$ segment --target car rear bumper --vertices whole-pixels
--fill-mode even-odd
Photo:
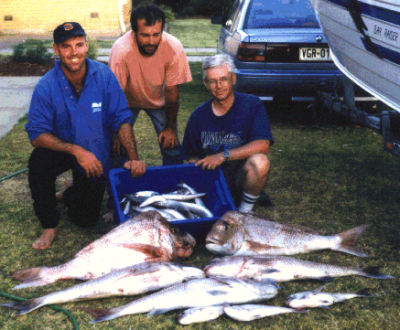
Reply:
[[[325,70],[318,71],[314,70],[310,71],[292,71],[266,70],[262,72],[250,70],[240,70],[236,71],[237,81],[235,88],[239,91],[264,96],[284,95],[289,96],[308,96],[313,95],[318,91],[327,91],[342,90],[342,84],[343,74],[338,70],[327,71]]]

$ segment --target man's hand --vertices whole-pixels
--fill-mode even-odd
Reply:
[[[83,168],[85,172],[87,177],[98,177],[103,174],[103,168],[101,163],[93,153],[79,146],[75,145],[74,148],[73,154],[77,160],[78,164]]]
[[[223,163],[225,159],[222,153],[217,153],[219,154],[210,155],[197,161],[195,164],[195,166],[202,166],[202,169],[214,170],[215,169]]]
[[[170,128],[165,128],[164,130],[160,132],[158,139],[158,143],[160,144],[163,149],[171,149],[175,148],[178,144],[178,141],[177,136],[174,130]]]
[[[124,168],[130,170],[131,174],[133,177],[137,177],[142,175],[144,174],[146,170],[146,166],[144,162],[137,160],[130,160],[126,162],[123,164]]]

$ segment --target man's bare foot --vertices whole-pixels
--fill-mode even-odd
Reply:
[[[73,180],[70,178],[69,178],[65,180],[63,186],[60,191],[56,193],[56,201],[58,202],[62,201],[64,192],[70,187],[73,185]]]
[[[32,248],[35,249],[40,250],[44,250],[50,247],[51,244],[56,237],[57,235],[57,228],[47,228],[49,229],[44,229],[40,237],[33,242],[32,244]]]

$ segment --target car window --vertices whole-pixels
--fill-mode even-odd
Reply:
[[[248,8],[244,26],[244,28],[289,28],[291,27],[318,28],[319,26],[318,22],[313,9],[309,1],[310,0],[252,0]]]

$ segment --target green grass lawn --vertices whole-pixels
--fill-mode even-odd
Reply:
[[[265,190],[275,206],[268,208],[257,206],[254,212],[271,220],[284,223],[304,225],[324,234],[333,234],[364,223],[371,225],[359,242],[359,246],[369,255],[365,259],[338,252],[324,251],[297,256],[306,260],[356,267],[380,266],[382,272],[399,277],[400,271],[400,222],[400,182],[399,159],[383,151],[381,136],[370,130],[343,123],[337,119],[313,119],[304,106],[275,106],[267,104],[275,143],[271,149],[270,157],[272,166],[269,183]],[[176,320],[177,311],[157,316],[133,315],[94,325],[88,323],[93,318],[79,307],[112,307],[122,305],[134,299],[130,297],[97,300],[61,305],[75,316],[81,329],[297,329],[398,329],[400,320],[400,306],[399,280],[373,280],[354,276],[336,279],[327,285],[326,291],[354,292],[367,287],[379,297],[356,299],[324,309],[314,309],[307,313],[280,315],[246,323],[236,322],[224,316],[214,322],[188,326],[179,326]],[[12,291],[17,282],[8,277],[11,272],[28,267],[57,265],[69,261],[77,251],[110,230],[114,226],[101,220],[95,228],[83,230],[69,223],[65,215],[61,218],[59,236],[50,249],[45,251],[33,251],[30,244],[40,233],[41,229],[33,212],[26,172],[0,183],[0,261],[0,291],[27,298],[36,297],[71,286],[79,281],[61,281],[44,287]],[[16,125],[12,131],[0,140],[0,178],[15,171],[26,168],[31,148],[24,129],[26,117]],[[45,307],[16,319],[14,311],[0,307],[0,329],[71,329],[72,325],[64,314]],[[201,82],[201,70],[199,62],[191,65],[194,81],[181,87],[181,103],[178,120],[180,139],[189,115],[196,106],[210,97]],[[135,127],[135,133],[138,141],[139,155],[149,166],[160,165],[161,159],[153,127],[149,119],[141,113]],[[282,282],[278,296],[264,304],[281,305],[290,293],[318,288],[322,283],[315,281]],[[181,263],[204,267],[214,256],[204,248],[203,242],[199,242],[192,256]],[[10,300],[0,297],[0,304]]]
[[[188,20],[184,19],[179,19],[170,23],[168,32],[177,37],[182,43],[186,47],[194,47],[215,48],[217,45],[217,41],[221,25],[213,25],[210,23],[210,19],[192,19]]]
[[[178,38],[182,43],[184,47],[191,48],[215,48],[217,45],[217,40],[219,32],[221,25],[213,25],[210,23],[210,19],[176,19],[176,20],[168,24],[168,32]],[[104,40],[98,39],[98,48],[110,48],[114,41],[110,40]]]
[[[269,183],[266,189],[274,204],[273,208],[256,207],[255,212],[272,220],[284,223],[305,225],[325,234],[333,234],[364,223],[371,225],[358,244],[370,255],[364,259],[337,252],[326,251],[298,256],[308,260],[356,267],[381,266],[384,273],[398,276],[400,272],[399,253],[399,241],[400,181],[399,160],[382,150],[382,137],[370,130],[344,124],[337,119],[328,124],[324,121],[312,121],[304,108],[288,107],[273,108],[268,104],[273,133],[276,141],[271,150],[272,169]],[[71,225],[63,215],[60,225],[60,236],[51,249],[42,252],[31,250],[31,242],[40,234],[40,227],[32,209],[26,173],[0,183],[1,258],[0,277],[0,291],[27,297],[37,297],[72,285],[78,281],[62,281],[45,287],[14,292],[10,288],[17,283],[8,277],[10,272],[23,268],[44,265],[56,265],[69,260],[78,250],[107,232],[113,226],[102,221],[93,229],[83,230]],[[355,299],[345,303],[332,306],[329,310],[315,309],[307,313],[283,315],[241,324],[225,316],[214,322],[184,327],[188,329],[356,329],[396,329],[399,323],[399,280],[377,280],[358,277],[349,277],[335,280],[327,286],[326,291],[354,292],[366,287],[380,296],[367,299]],[[90,325],[91,316],[79,309],[80,306],[107,307],[122,305],[135,298],[115,298],[61,305],[72,312],[82,329],[163,329],[180,328],[175,319],[177,311],[154,317],[142,315],[123,317],[112,321]],[[15,312],[3,308],[0,316],[0,327],[6,329],[71,329],[65,315],[45,307],[24,316],[14,318]],[[0,141],[0,177],[27,166],[30,149],[22,121]],[[179,116],[179,128],[181,137],[187,118],[195,106],[207,99],[208,95],[201,83],[200,64],[191,64],[194,82],[181,87],[181,106]],[[153,129],[149,120],[141,114],[135,128],[140,156],[150,166],[162,164]],[[314,281],[282,283],[278,296],[266,304],[280,305],[290,293],[317,288],[321,283]],[[212,257],[200,241],[192,257],[182,263],[204,267]],[[0,298],[0,302],[7,302],[5,298]]]

